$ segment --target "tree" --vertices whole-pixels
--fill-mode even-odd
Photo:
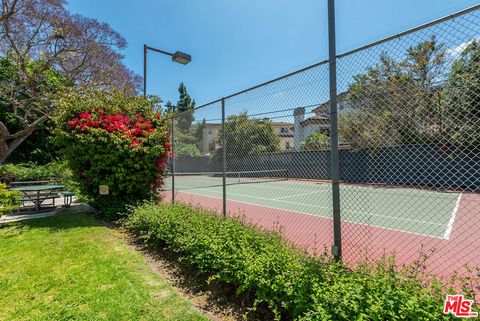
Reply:
[[[193,125],[192,132],[193,137],[194,135],[197,145],[198,143],[199,145],[203,138],[203,134],[206,127],[206,121],[204,118],[202,121],[198,123]]]
[[[79,83],[93,82],[102,87],[128,91],[133,93],[140,87],[140,78],[125,67],[121,60],[123,56],[118,51],[126,47],[127,43],[124,38],[107,24],[91,18],[71,14],[65,9],[63,0],[2,0],[2,11],[0,15],[0,52],[4,54],[11,54],[19,68],[19,72],[25,72],[26,65],[31,61],[38,61],[38,73],[52,67],[61,72],[64,76],[73,81]]]
[[[26,80],[18,74],[14,62],[8,57],[0,58],[0,162],[4,160],[29,137],[32,133],[46,122],[55,107],[51,104],[57,95],[65,85],[66,79],[62,76],[56,70],[52,68],[45,70],[40,74],[36,75],[35,78]],[[26,69],[29,73],[36,68],[36,62],[32,62],[27,65]],[[18,89],[18,91],[13,91],[12,86]],[[29,84],[24,84],[27,80]]]
[[[354,81],[350,84],[346,98],[350,111],[340,117],[340,133],[353,147],[364,148],[416,143],[441,139],[440,134],[430,129],[437,126],[440,121],[440,104],[439,93],[442,89],[436,84],[445,69],[445,47],[433,37],[428,40],[409,48],[406,54],[406,58],[400,61],[396,61],[384,53],[380,57],[379,63],[362,74],[354,76]]]
[[[321,132],[317,131],[314,131],[309,134],[305,140],[301,142],[301,149],[304,150],[315,150],[328,149],[330,146],[330,141],[329,137],[325,134]]]
[[[175,112],[174,121],[176,139],[175,140],[175,152],[178,158],[187,157],[192,157],[201,156],[202,154],[198,146],[199,146],[203,136],[203,130],[205,127],[205,120],[197,124],[193,124],[194,118],[194,114],[195,102],[188,93],[185,86],[182,82],[178,87],[179,95],[179,99],[176,106],[173,106],[171,102],[168,101],[165,105],[167,112]]]
[[[2,0],[2,10],[0,14],[0,56],[10,61],[7,70],[1,71],[13,76],[9,79],[3,77],[0,92],[4,106],[9,106],[11,114],[21,122],[22,128],[18,130],[8,127],[4,122],[0,122],[0,161],[4,160],[29,136],[56,111],[54,98],[60,92],[55,90],[55,95],[47,95],[44,89],[41,85],[49,74],[58,73],[72,85],[84,83],[94,84],[100,88],[107,90],[114,88],[134,93],[140,84],[140,78],[127,69],[121,61],[122,56],[118,51],[126,46],[126,40],[106,24],[93,19],[71,14],[65,9],[63,0]]]
[[[279,151],[279,139],[275,132],[271,121],[267,119],[262,120],[254,118],[249,118],[245,111],[238,115],[230,115],[225,122],[225,130],[226,154],[227,160],[238,160],[249,156]],[[223,152],[223,147],[218,149],[214,153],[214,159],[219,160]],[[217,140],[218,145],[222,146],[222,138],[223,133],[220,129]]]
[[[181,144],[176,144],[175,149],[175,153],[177,158],[179,159],[187,157],[199,157],[203,155],[195,144],[191,144],[179,143]]]
[[[173,106],[173,104],[169,101],[168,100],[165,104],[165,112],[168,113],[173,113],[175,108],[175,106]]]
[[[194,110],[196,104],[194,100],[190,97],[184,84],[180,83],[178,90],[180,95],[179,100],[177,103],[176,110],[177,115],[176,118],[177,125],[180,130],[187,133],[190,129],[194,120],[194,113],[193,108]]]
[[[480,151],[480,45],[480,41],[473,41],[465,48],[458,59],[453,63],[451,72],[445,85],[444,113],[445,129],[449,143],[464,147],[472,151]]]
[[[182,132],[177,126],[175,129],[175,140],[174,149],[175,153],[178,158],[187,157],[201,156],[201,153],[197,146],[197,141],[195,137],[189,132]]]

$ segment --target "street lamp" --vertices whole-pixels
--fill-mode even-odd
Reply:
[[[147,73],[147,51],[149,50],[164,54],[172,57],[172,61],[179,63],[184,65],[189,63],[191,60],[191,56],[188,54],[178,51],[174,53],[172,53],[154,48],[150,47],[145,44],[144,45],[144,73],[143,77],[144,83],[143,89],[144,97],[146,96]]]
[[[147,72],[147,51],[150,50],[167,55],[172,57],[172,61],[179,63],[184,65],[189,63],[191,60],[191,55],[178,51],[172,53],[154,48],[148,46],[144,43],[144,75],[143,80],[144,78],[143,91],[144,97],[146,97]],[[172,182],[172,204],[175,200],[174,190],[175,192],[175,161],[174,154],[175,156],[174,131],[174,118],[172,115],[171,120],[172,120],[171,137],[172,142],[171,149]]]

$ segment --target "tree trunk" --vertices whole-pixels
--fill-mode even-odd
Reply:
[[[16,134],[14,139],[10,139],[7,137],[0,137],[0,163],[1,163],[6,160],[17,147],[21,145],[21,143],[33,133],[34,129],[32,128],[28,128],[23,130],[23,131]]]

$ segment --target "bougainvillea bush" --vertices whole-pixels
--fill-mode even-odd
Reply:
[[[62,112],[57,116],[59,141],[63,149],[63,154],[71,168],[82,192],[92,199],[95,207],[105,216],[110,219],[116,218],[127,205],[158,195],[157,190],[161,188],[166,171],[166,162],[170,151],[168,127],[165,117],[157,112],[159,99],[149,99],[133,96],[127,96],[121,93],[109,93],[98,91],[88,91],[81,93],[72,93],[62,101]],[[109,195],[99,195],[99,185],[108,185]]]

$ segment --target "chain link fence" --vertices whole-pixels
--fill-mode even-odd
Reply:
[[[165,187],[165,198],[170,201],[180,201],[213,209],[226,216],[241,216],[246,222],[270,229],[279,230],[290,241],[314,254],[329,252],[333,243],[332,166],[339,166],[342,260],[354,267],[358,262],[372,261],[384,255],[394,256],[398,266],[406,264],[424,264],[429,272],[442,276],[478,270],[480,262],[480,5],[367,46],[337,56],[337,97],[339,161],[332,165],[329,67],[328,60],[191,110],[173,115],[173,154],[171,166],[171,177]]]

